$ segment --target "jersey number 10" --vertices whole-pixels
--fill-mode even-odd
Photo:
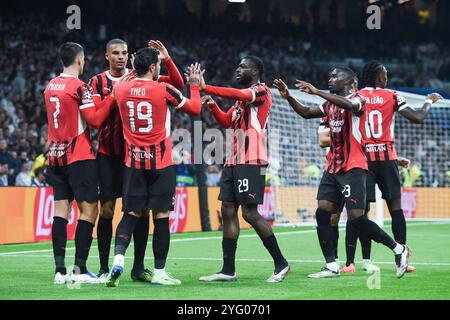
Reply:
[[[138,103],[136,108],[137,120],[143,120],[147,121],[147,127],[138,127],[138,132],[143,133],[147,133],[151,131],[153,127],[152,114],[152,105],[148,102],[143,101]],[[129,111],[130,127],[132,132],[136,132],[135,109],[133,101],[128,101],[127,104]],[[144,109],[146,109],[146,113],[142,113]]]
[[[372,138],[372,137],[376,139],[381,137],[382,135],[382,114],[379,110],[374,110],[369,113],[368,118],[365,124],[365,129],[367,138]]]

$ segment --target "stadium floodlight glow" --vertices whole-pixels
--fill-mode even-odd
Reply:
[[[231,3],[244,3],[247,1],[245,0],[227,0]]]

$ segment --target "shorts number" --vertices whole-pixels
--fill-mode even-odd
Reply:
[[[55,129],[58,129],[59,125],[58,124],[58,120],[57,118],[60,113],[60,101],[58,97],[50,97],[49,101],[51,102],[55,102],[55,111],[53,114],[54,125]]]
[[[153,127],[152,114],[152,105],[148,102],[143,101],[137,104],[137,119],[140,120],[146,120],[147,122],[147,126],[145,127],[140,127],[138,128],[138,132],[145,133],[147,133],[151,131]],[[134,102],[132,101],[128,101],[127,104],[129,111],[130,127],[132,132],[136,132],[136,122],[134,116],[135,115]],[[143,113],[143,108],[146,107],[147,111],[146,113]]]
[[[372,137],[376,139],[381,137],[382,135],[382,113],[378,110],[374,110],[369,113],[368,118],[368,122],[367,120],[365,124],[366,130],[366,135],[369,139],[370,138]],[[377,130],[375,130],[375,122],[377,125]]]
[[[246,192],[249,190],[248,181],[248,179],[246,178],[244,179],[238,179],[238,184],[239,182],[238,189],[239,193]]]
[[[350,185],[344,185],[344,187],[342,191],[342,193],[346,198],[350,197],[351,193],[351,190]]]

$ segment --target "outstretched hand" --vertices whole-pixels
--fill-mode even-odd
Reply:
[[[202,96],[201,100],[203,106],[204,103],[205,104],[209,107],[212,108],[210,107],[214,106],[215,102],[212,98],[211,96],[208,95]]]
[[[201,67],[201,65],[200,64],[196,62],[195,64],[191,64],[188,68],[187,74],[188,72],[187,82],[192,85],[192,84],[196,85],[200,85],[201,83],[201,79],[204,72],[204,69],[202,72]]]
[[[307,82],[300,80],[296,80],[295,87],[296,87],[301,91],[310,94],[314,95],[318,93],[318,90],[311,84]]]
[[[200,85],[201,89],[204,89],[206,85],[203,76],[205,72],[205,70],[201,70],[201,66],[199,63],[195,63],[188,66],[186,71],[184,74],[188,83],[191,84],[196,84]],[[196,79],[198,75],[198,83],[195,83],[197,80]],[[194,81],[194,83],[193,83],[190,81]]]
[[[161,41],[157,40],[150,40],[148,43],[148,47],[155,49],[159,51],[161,60],[166,61],[170,56],[167,49],[166,48],[162,43]]]
[[[410,162],[410,160],[406,158],[402,157],[398,157],[397,160],[397,164],[402,167],[405,168],[409,168]]]
[[[437,93],[432,93],[427,95],[426,99],[428,99],[432,100],[432,103],[434,103],[439,100],[444,98],[439,94]]]
[[[290,94],[287,86],[284,82],[283,80],[279,79],[275,79],[273,83],[273,84],[278,90],[281,96],[286,99],[287,98],[291,95]]]

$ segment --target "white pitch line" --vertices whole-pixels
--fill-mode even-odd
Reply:
[[[221,240],[223,236],[210,236],[212,237],[189,238],[171,239],[170,242],[173,243],[177,242],[198,241],[217,240]],[[7,256],[20,254],[35,253],[42,253],[53,252],[53,249],[43,249],[41,250],[34,250],[20,251],[0,253],[0,256]],[[279,232],[275,233],[277,237],[281,236],[290,235],[305,234],[316,233],[316,229],[312,230],[290,231],[283,232]],[[441,221],[437,222],[421,222],[410,225],[408,228],[415,226],[418,226],[430,224],[446,224],[450,223],[449,221]],[[260,237],[256,234],[250,234],[248,235],[240,235],[239,239],[240,238],[255,238]],[[76,247],[67,247],[66,250],[74,250]],[[91,246],[91,249],[97,248],[97,246]],[[346,229],[344,228],[340,228],[340,232]],[[130,246],[133,246],[133,243],[130,243]]]
[[[183,260],[206,261],[222,261],[224,258],[218,258],[196,257],[168,257],[168,260]],[[412,262],[413,265],[436,266],[450,266],[450,263],[430,262],[416,262]],[[16,255],[10,255],[7,257],[19,257],[42,258],[52,258],[54,255],[44,255],[22,254]],[[236,261],[247,262],[273,262],[273,259],[259,259],[241,258],[237,258]],[[324,260],[311,260],[293,259],[289,259],[289,263],[324,263]],[[378,261],[373,261],[374,264],[394,265],[396,262]],[[144,260],[153,260],[153,257],[145,257]],[[124,257],[128,260],[133,260],[133,257]],[[91,258],[98,258],[98,256],[94,255],[90,255]]]
[[[191,238],[171,239],[170,241],[171,243],[176,242],[199,241],[214,240],[221,240],[223,236],[214,236],[210,237]],[[36,253],[41,253],[53,252],[53,249],[45,249],[41,250],[34,250],[22,251],[10,252],[0,253],[0,256],[6,256],[19,254]],[[304,230],[302,231],[297,231],[287,232],[275,233],[276,236],[290,235],[303,234],[315,233],[315,230]],[[252,234],[250,235],[240,235],[239,239],[240,238],[253,238],[260,237],[256,234]],[[74,250],[76,247],[67,247],[66,250]],[[91,246],[91,249],[96,248],[98,246]],[[133,243],[130,243],[130,246],[133,246]],[[149,244],[152,242],[148,242]]]

